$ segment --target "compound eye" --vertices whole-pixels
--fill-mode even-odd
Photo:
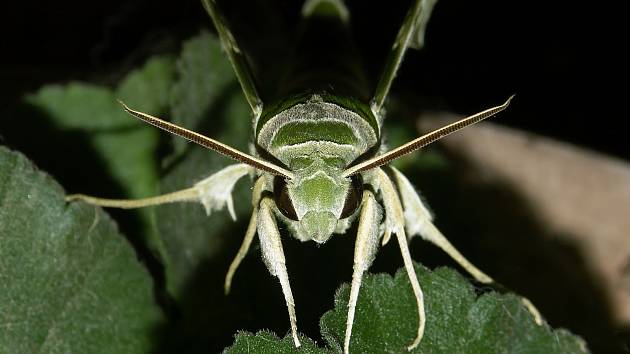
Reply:
[[[276,176],[274,179],[274,198],[276,205],[282,214],[291,220],[298,221],[298,217],[295,210],[292,202],[289,195],[287,186],[286,181],[284,177]]]
[[[346,198],[342,212],[340,216],[340,220],[346,218],[352,215],[357,209],[361,203],[363,190],[363,183],[362,179],[360,175],[352,175],[351,178],[351,184],[349,188],[347,193]]]

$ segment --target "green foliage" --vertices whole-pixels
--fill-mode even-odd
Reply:
[[[119,233],[115,224],[101,209],[79,203],[65,204],[63,189],[46,174],[39,171],[21,154],[0,146],[0,353],[77,353],[134,353],[147,352],[152,345],[151,332],[153,325],[162,318],[160,309],[153,300],[152,283],[148,273],[136,258],[133,248]]]
[[[109,352],[116,353],[171,352],[209,352],[240,328],[253,328],[246,306],[268,307],[269,299],[277,299],[278,311],[270,304],[276,323],[263,323],[281,332],[288,329],[288,320],[277,281],[266,273],[255,246],[235,277],[235,293],[225,298],[222,287],[224,273],[243,236],[251,207],[250,182],[238,182],[234,197],[239,223],[231,222],[227,211],[214,212],[209,218],[200,204],[182,203],[146,209],[140,216],[145,240],[157,254],[164,269],[163,280],[158,272],[148,273],[107,214],[98,208],[79,203],[65,204],[61,187],[45,174],[36,170],[22,155],[0,147],[0,353],[47,352]],[[176,137],[160,140],[170,142],[162,164],[156,157],[161,132],[126,116],[116,101],[118,97],[134,108],[156,115],[169,116],[174,122],[248,152],[251,133],[251,113],[217,39],[206,32],[185,43],[178,62],[165,58],[150,59],[142,68],[131,73],[116,89],[82,83],[45,87],[27,98],[28,103],[42,112],[58,132],[80,132],[102,165],[101,170],[80,171],[85,179],[102,172],[124,188],[123,194],[109,197],[138,198],[188,187],[232,162],[227,159]],[[582,352],[583,342],[566,331],[536,326],[515,296],[490,293],[477,296],[472,286],[452,270],[441,269],[431,272],[420,266],[416,267],[424,290],[428,318],[425,337],[417,352],[524,353]],[[367,276],[360,294],[351,346],[353,352],[400,352],[413,339],[417,323],[415,303],[405,272],[398,272],[394,278],[381,274]],[[343,284],[335,297],[335,307],[321,318],[321,332],[326,348],[302,336],[303,353],[340,352],[343,341],[349,287]],[[267,330],[254,335],[240,331],[226,353],[295,353],[290,336],[280,339]],[[165,319],[154,300],[153,285],[158,295],[168,292],[175,300],[180,317]],[[300,300],[300,287],[318,280],[293,277],[296,296]],[[300,262],[288,253],[289,272],[294,276],[292,266]],[[285,250],[309,247],[287,241]],[[251,288],[266,290],[253,297]],[[64,186],[74,192],[85,192],[73,186]],[[298,319],[302,312],[298,302]]]
[[[152,114],[158,114],[164,111],[168,104],[169,91],[174,78],[174,61],[168,58],[157,57],[150,60],[140,69],[132,72],[113,90],[107,87],[75,82],[64,86],[56,85],[46,86],[26,98],[26,102],[43,112],[59,133],[70,132],[79,132],[87,136],[90,146],[105,165],[103,173],[107,173],[118,185],[122,186],[124,195],[111,196],[117,198],[140,198],[155,195],[158,191],[158,169],[155,153],[158,146],[159,131],[137,120],[132,119],[122,110],[117,98],[132,106],[142,106],[143,111]],[[155,236],[151,210],[136,211],[140,214],[144,231],[143,235],[152,248],[159,253],[161,248],[160,241]]]
[[[301,346],[299,350],[295,348],[292,337],[288,335],[281,339],[274,334],[268,331],[260,331],[255,335],[245,332],[240,332],[235,336],[235,344],[225,349],[224,354],[235,354],[251,352],[262,354],[291,354],[297,352],[307,354],[318,354],[331,353],[331,351],[317,346],[310,338],[300,336]]]
[[[174,85],[171,100],[172,121],[247,152],[252,119],[250,110],[241,92],[228,60],[223,54],[218,40],[208,32],[185,43],[177,65],[178,79]],[[215,212],[209,218],[200,204],[179,203],[162,207],[158,211],[158,227],[165,249],[167,282],[170,293],[178,298],[202,262],[221,252],[225,239],[226,229],[235,225],[226,211]],[[186,188],[233,162],[227,158],[190,143],[179,137],[172,137],[174,151],[166,160],[166,173],[161,180],[161,191],[166,192]],[[237,214],[240,219],[246,219],[251,199],[246,183],[239,181],[234,197]]]
[[[502,295],[492,292],[477,296],[472,285],[454,270],[442,268],[432,272],[416,264],[416,271],[423,287],[427,317],[427,325],[424,337],[419,347],[412,352],[421,353],[570,353],[587,353],[586,345],[581,339],[562,329],[554,330],[545,325],[537,325],[518,297],[510,294]],[[371,274],[366,277],[360,292],[350,348],[352,353],[403,353],[415,336],[417,323],[416,303],[405,270],[399,270],[394,277],[384,274]],[[322,335],[327,345],[327,349],[315,349],[310,341],[306,341],[304,353],[330,353],[342,351],[350,286],[344,283],[335,296],[335,308],[324,315],[320,321]],[[290,334],[281,340],[265,331],[255,335],[243,333],[238,334],[234,345],[227,349],[227,353],[255,352],[259,353],[290,352],[291,342]]]

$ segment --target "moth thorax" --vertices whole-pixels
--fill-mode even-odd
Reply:
[[[257,148],[263,150],[288,166],[296,156],[311,155],[315,152],[337,156],[344,160],[346,165],[353,161],[378,143],[378,136],[372,125],[364,117],[357,113],[333,103],[323,101],[318,95],[314,95],[304,103],[299,103],[272,116],[261,120],[257,129]]]

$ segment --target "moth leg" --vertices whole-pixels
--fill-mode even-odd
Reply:
[[[225,278],[224,285],[224,291],[225,295],[228,295],[231,289],[232,279],[242,260],[246,255],[250,247],[254,237],[256,233],[257,221],[257,214],[259,210],[255,209],[252,214],[250,220],[244,239],[235,257],[231,263]]]
[[[169,193],[157,196],[139,199],[112,199],[102,198],[81,194],[74,194],[66,196],[65,199],[67,202],[74,201],[82,201],[89,204],[104,207],[128,209],[140,208],[145,207],[177,202],[183,202],[198,201],[198,195],[194,187],[192,187]]]
[[[300,347],[300,343],[297,334],[297,325],[294,300],[290,286],[286,267],[286,263],[279,232],[272,210],[274,205],[273,199],[265,195],[261,201],[258,213],[258,222],[257,229],[262,252],[263,260],[271,274],[279,279],[280,283],[288,310],[292,334],[295,346]]]
[[[419,321],[416,338],[414,340],[407,348],[408,351],[415,349],[420,343],[423,337],[426,320],[423,294],[415,271],[404,231],[396,232],[397,239],[403,260],[417,303]]]
[[[432,222],[433,218],[431,214],[425,206],[418,194],[407,178],[396,168],[391,167],[402,201],[404,207],[405,225],[407,231],[410,238],[415,235],[419,235],[425,240],[432,243],[444,251],[454,260],[479,282],[487,284],[496,282],[489,276],[480,270],[465,258],[447,239]],[[529,299],[522,297],[521,301],[528,310],[533,316],[536,323],[540,325],[543,321],[539,312]]]
[[[431,214],[422,202],[419,196],[407,178],[398,170],[392,167],[393,174],[403,203],[406,229],[410,238],[415,235],[419,235],[425,240],[432,243],[444,251],[478,281],[485,284],[495,282],[492,278],[480,270],[465,258],[447,239],[432,222],[433,218]]]
[[[368,269],[374,260],[378,246],[379,230],[378,226],[381,220],[381,210],[372,192],[368,190],[364,190],[360,214],[354,256],[354,262],[350,296],[349,300],[344,345],[344,353],[348,354],[356,306],[363,275]]]
[[[414,268],[405,233],[405,222],[402,204],[393,183],[387,174],[380,168],[376,168],[374,171],[381,194],[386,213],[385,224],[386,233],[395,233],[397,239],[403,260],[417,303],[419,323],[418,322],[417,336],[407,348],[410,351],[416,348],[421,341],[424,333],[426,318],[425,314],[423,294]]]
[[[232,280],[235,273],[242,260],[246,255],[250,247],[256,233],[257,223],[258,206],[261,198],[264,185],[264,177],[259,177],[255,184],[252,193],[252,198],[253,210],[247,230],[243,241],[235,257],[231,263],[227,272],[224,284],[224,289],[226,296],[230,292]]]
[[[235,164],[224,168],[205,179],[197,183],[192,187],[154,197],[139,199],[109,199],[101,198],[79,194],[67,195],[66,201],[80,200],[90,204],[106,207],[129,209],[145,207],[177,202],[198,202],[202,203],[208,215],[214,210],[222,209],[226,204],[231,217],[235,220],[236,218],[231,195],[234,186],[239,179],[253,171],[253,168],[244,164]]]

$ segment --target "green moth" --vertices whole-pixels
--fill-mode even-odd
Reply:
[[[80,200],[105,207],[134,208],[184,201],[201,202],[208,213],[225,207],[235,219],[231,191],[241,177],[253,176],[255,182],[252,191],[253,212],[242,244],[230,267],[225,280],[225,292],[229,292],[233,276],[257,234],[264,262],[271,274],[278,278],[287,305],[292,335],[296,347],[300,346],[297,331],[297,319],[278,224],[283,222],[291,235],[299,240],[324,243],[334,234],[344,233],[354,222],[358,223],[344,347],[344,352],[349,353],[352,328],[362,278],[375,257],[379,244],[385,245],[395,234],[417,303],[417,334],[407,348],[412,351],[421,342],[425,326],[423,294],[413,267],[407,240],[417,235],[441,248],[481,283],[492,283],[492,279],[466,260],[432,223],[432,216],[409,181],[400,171],[387,165],[390,161],[414,151],[458,130],[487,118],[505,109],[511,100],[453,123],[391,150],[381,145],[384,116],[384,103],[407,48],[422,46],[424,31],[435,0],[416,0],[407,14],[394,42],[384,70],[375,88],[370,91],[358,62],[348,32],[348,11],[340,0],[307,0],[302,9],[303,23],[295,64],[290,65],[275,100],[268,103],[261,100],[245,57],[213,0],[201,0],[213,21],[224,49],[231,62],[253,115],[254,140],[250,153],[242,152],[203,135],[122,105],[132,116],[227,156],[239,162],[215,173],[189,188],[159,196],[136,200],[103,199],[79,194],[70,196],[67,200]],[[331,51],[313,50],[307,45],[315,40],[326,41]],[[541,318],[529,301],[523,300],[539,323]]]

